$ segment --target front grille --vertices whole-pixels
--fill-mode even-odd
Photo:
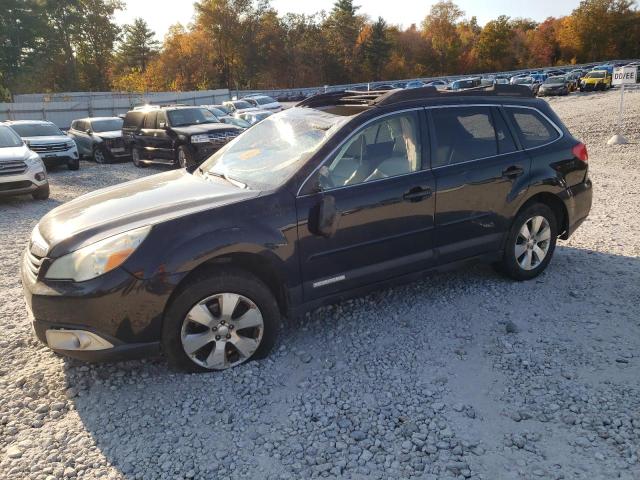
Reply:
[[[109,139],[105,141],[107,146],[110,148],[123,148],[124,146],[124,142],[123,138],[112,138],[114,139]]]
[[[0,192],[4,192],[16,190],[20,190],[28,188],[32,186],[32,181],[20,181],[18,182],[8,182],[0,183]]]
[[[18,161],[10,161],[8,162],[0,162],[0,176],[5,176],[21,174],[25,172],[27,168],[26,162]]]
[[[215,145],[224,145],[230,141],[237,137],[239,132],[233,131],[229,131],[225,132],[219,132],[207,134],[211,143]]]
[[[66,151],[72,147],[66,143],[53,143],[51,144],[42,145],[38,145],[30,144],[29,149],[37,153],[50,153],[61,152]]]
[[[33,254],[28,248],[24,255],[23,270],[26,275],[32,282],[36,282],[38,277],[43,260],[43,258]]]

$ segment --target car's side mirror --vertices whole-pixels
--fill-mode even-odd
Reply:
[[[88,129],[84,132],[88,135],[92,135],[93,133],[91,129]]]
[[[158,126],[159,129],[166,129],[167,127],[167,126],[166,122],[160,122]]]
[[[319,202],[311,209],[308,224],[309,230],[316,235],[326,237],[330,237],[334,235],[337,229],[338,223],[338,218],[335,200],[335,197],[328,195],[324,195]]]

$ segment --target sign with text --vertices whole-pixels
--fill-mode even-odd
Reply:
[[[615,68],[613,72],[612,84],[615,85],[631,84],[635,84],[637,80],[638,66],[633,66],[631,67],[625,67]]]

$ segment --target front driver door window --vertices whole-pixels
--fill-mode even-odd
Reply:
[[[391,117],[375,123],[363,130],[343,146],[336,157],[328,166],[322,167],[320,180],[323,190],[354,185],[410,173],[418,171],[421,167],[421,157],[417,118],[414,114],[406,114]]]

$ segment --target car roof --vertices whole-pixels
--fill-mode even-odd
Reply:
[[[5,124],[10,125],[30,124],[51,125],[56,125],[49,121],[43,120],[9,120],[4,122]]]
[[[113,117],[88,117],[76,119],[73,121],[90,121],[101,120],[105,120],[122,119],[119,117],[115,116]]]

